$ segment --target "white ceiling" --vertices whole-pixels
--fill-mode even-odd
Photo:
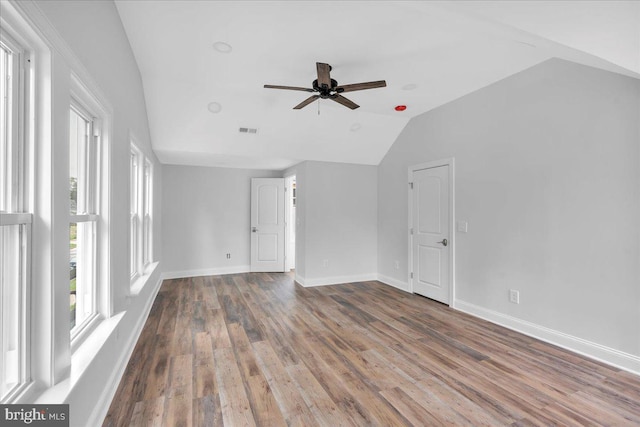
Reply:
[[[272,169],[283,169],[305,159],[378,165],[409,119],[555,56],[640,79],[640,2],[584,1],[473,1],[469,2],[353,1],[179,1],[123,0],[116,3],[142,75],[153,146],[161,162],[171,164]],[[320,100],[299,111],[291,109],[311,94],[303,92],[263,89],[264,84],[310,87],[316,76],[315,62],[332,64],[331,77],[343,84],[385,79],[388,87],[344,94],[362,107],[352,111],[330,100]],[[219,53],[212,44],[222,41],[232,46],[231,53]],[[215,115],[206,108],[212,101],[221,104],[222,110]],[[258,128],[257,134],[238,133],[240,127]],[[399,103],[408,106],[402,113],[393,109]]]

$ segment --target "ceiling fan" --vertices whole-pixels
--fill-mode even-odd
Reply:
[[[330,99],[353,110],[360,106],[340,94],[340,93],[377,88],[386,87],[386,83],[384,80],[344,85],[338,86],[338,82],[330,77],[330,72],[332,68],[329,64],[317,62],[316,65],[318,78],[311,83],[313,88],[273,85],[264,85],[264,88],[281,89],[311,92],[317,92],[318,94],[313,95],[306,99],[292,109],[300,109],[308,105],[317,99]]]

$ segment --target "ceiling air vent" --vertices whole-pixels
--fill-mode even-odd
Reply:
[[[255,134],[257,133],[257,128],[252,128],[240,127],[239,130],[240,133],[244,133]]]

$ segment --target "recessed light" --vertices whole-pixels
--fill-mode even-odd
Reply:
[[[360,123],[355,123],[351,125],[350,130],[350,131],[354,132],[359,131],[362,127]]]
[[[220,112],[222,109],[222,107],[220,103],[216,102],[210,102],[207,107],[210,112],[215,114]]]
[[[402,85],[402,90],[407,90],[407,91],[416,89],[418,86],[418,85],[414,83],[409,83],[411,84],[407,84],[403,86]]]
[[[214,43],[213,44],[213,48],[217,51],[221,53],[230,53],[232,50],[232,46],[225,42],[219,41]]]

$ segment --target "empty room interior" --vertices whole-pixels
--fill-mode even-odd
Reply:
[[[0,0],[0,332],[0,423],[60,410],[68,426],[325,426],[466,425],[471,426],[640,425],[640,1],[378,1]]]

